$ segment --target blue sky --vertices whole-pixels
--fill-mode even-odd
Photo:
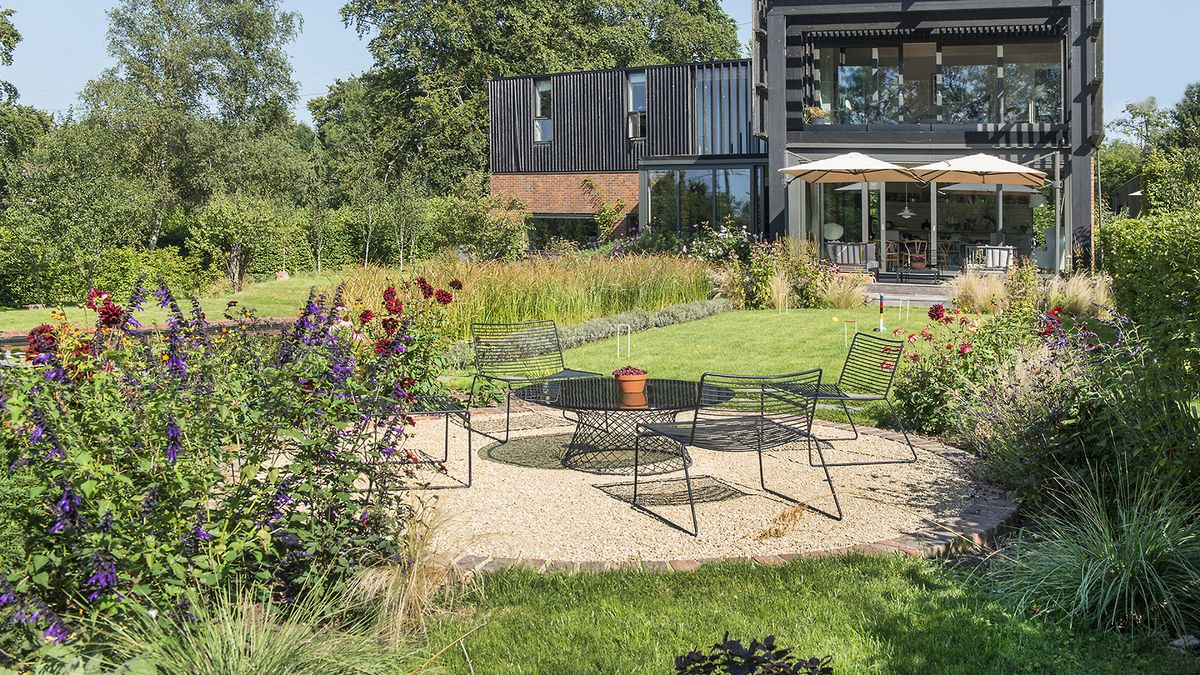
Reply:
[[[1118,0],[1106,3],[1105,114],[1110,119],[1119,114],[1125,103],[1155,96],[1163,106],[1175,103],[1188,83],[1200,80],[1200,64],[1194,58],[1195,29],[1200,23],[1200,0]],[[106,9],[116,3],[109,0],[0,0],[0,6],[17,10],[13,20],[24,37],[14,54],[14,66],[0,69],[0,78],[13,82],[20,92],[22,103],[62,113],[75,102],[78,91],[112,61],[106,53]],[[285,0],[285,6],[304,15],[304,31],[290,49],[302,97],[295,110],[299,118],[308,121],[306,100],[323,93],[329,83],[369,68],[371,61],[364,42],[342,24],[338,11],[343,3],[338,0]],[[748,42],[751,0],[722,0],[722,4],[738,23],[743,43]]]

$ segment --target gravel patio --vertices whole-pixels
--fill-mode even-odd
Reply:
[[[552,412],[528,411],[513,415],[514,436],[505,446],[476,434],[474,438],[474,484],[468,489],[429,489],[420,494],[434,501],[444,521],[433,544],[443,556],[469,560],[606,561],[609,565],[687,559],[758,558],[846,549],[908,537],[961,532],[982,504],[1004,504],[1004,498],[972,477],[972,456],[931,441],[919,442],[918,462],[830,468],[846,516],[840,521],[804,509],[761,490],[755,453],[690,450],[700,536],[694,537],[630,506],[631,477],[592,474],[563,468],[560,459],[575,427]],[[767,486],[827,511],[833,504],[820,469],[809,466],[804,446],[767,453]],[[825,446],[826,460],[833,463],[906,458],[908,448],[888,432],[868,428],[857,440],[835,441]],[[676,524],[690,523],[682,471],[643,479],[639,501]],[[432,477],[431,488],[453,488],[466,474],[466,432],[451,424],[449,475]],[[443,424],[430,420],[418,424],[412,445],[441,456]],[[488,409],[475,414],[476,429],[503,429],[503,417]],[[828,423],[818,423],[817,436],[846,438],[849,431]]]

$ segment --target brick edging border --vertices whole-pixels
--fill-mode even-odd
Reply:
[[[916,558],[937,558],[992,542],[997,532],[1016,515],[1017,506],[1011,494],[976,479],[980,491],[974,500],[960,515],[937,523],[930,521],[927,527],[889,539],[824,550],[752,556],[663,560],[635,560],[561,561],[530,558],[516,558],[469,555],[456,559],[452,564],[461,573],[486,573],[508,568],[522,568],[540,572],[599,572],[607,570],[694,571],[708,563],[739,563],[769,566],[785,564],[798,559],[827,557],[857,553],[872,555],[903,555]],[[973,455],[935,439],[909,434],[916,450],[929,452],[961,465],[973,463]],[[903,434],[894,431],[858,425],[859,432],[903,443]],[[472,409],[475,418],[504,414],[503,407]],[[558,411],[540,406],[522,406],[523,410],[557,415]],[[850,425],[822,421],[822,423],[849,431]]]

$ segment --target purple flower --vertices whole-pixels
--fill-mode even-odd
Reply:
[[[203,528],[201,524],[196,527],[195,534],[198,540],[205,541],[212,540],[214,536],[207,532]]]
[[[140,277],[131,293],[129,300],[127,304],[130,311],[139,311],[143,309],[143,304],[145,301],[146,289]]]
[[[182,433],[173,414],[171,414],[168,419],[166,452],[169,462],[173,465],[177,460],[178,455],[182,448],[181,440],[182,438]]]
[[[16,593],[6,574],[0,574],[0,608],[16,602]]]
[[[153,296],[159,300],[159,307],[166,309],[175,301],[168,287],[165,282],[162,282],[159,288],[153,292]]]
[[[47,640],[53,642],[58,642],[63,640],[69,636],[69,630],[61,621],[56,619],[52,624],[43,631],[43,637]]]
[[[94,602],[101,597],[106,590],[115,586],[118,580],[114,558],[109,552],[94,552],[91,557],[91,562],[93,566],[93,573],[87,581],[87,585],[94,590],[87,596],[88,602]]]
[[[54,508],[54,512],[56,516],[56,521],[49,531],[53,534],[72,528],[78,527],[83,522],[77,508],[81,502],[80,498],[74,493],[71,484],[65,481],[60,481],[63,491]]]

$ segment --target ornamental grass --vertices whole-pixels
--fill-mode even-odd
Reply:
[[[673,305],[707,299],[713,294],[713,288],[708,265],[699,261],[668,255],[631,255],[613,259],[572,255],[560,257],[535,257],[515,262],[483,262],[454,259],[428,261],[406,271],[381,267],[356,267],[344,272],[346,297],[353,306],[362,298],[374,297],[391,282],[403,277],[420,276],[452,293],[454,302],[448,306],[447,329],[453,338],[468,338],[472,322],[514,322],[551,318],[564,325],[575,324],[636,309],[655,311]]]

